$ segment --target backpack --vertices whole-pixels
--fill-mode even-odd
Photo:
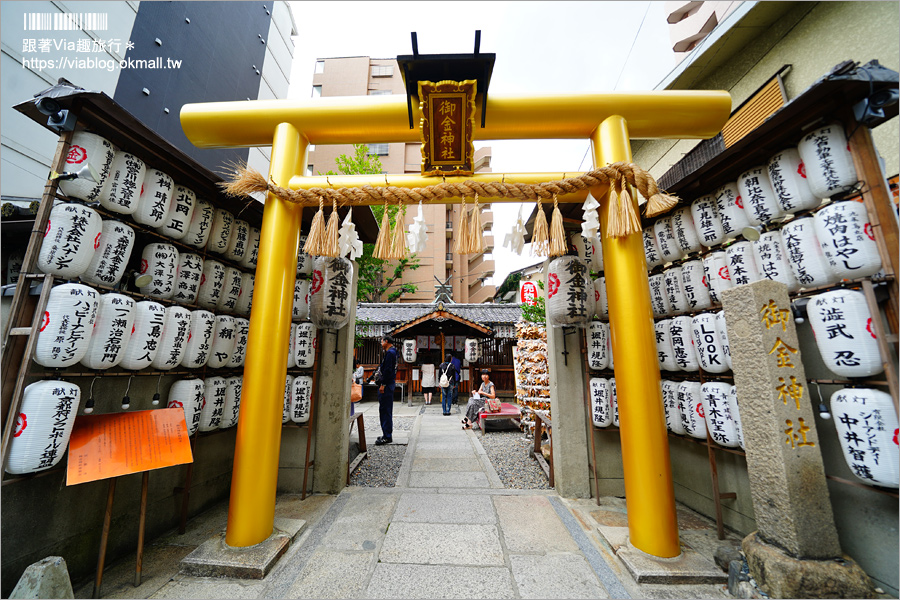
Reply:
[[[447,373],[452,366],[453,365],[448,365],[448,366],[441,375],[439,382],[440,387],[445,388],[450,387],[450,382]]]

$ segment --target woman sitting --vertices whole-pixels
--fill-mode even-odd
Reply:
[[[484,409],[487,398],[496,398],[496,393],[494,384],[489,380],[489,370],[485,369],[481,371],[482,383],[478,390],[473,394],[466,407],[466,416],[462,421],[463,429],[471,429],[473,424],[478,418],[478,414]]]

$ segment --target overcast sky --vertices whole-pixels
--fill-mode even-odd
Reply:
[[[351,56],[389,58],[412,53],[410,32],[417,32],[419,54],[470,53],[474,50],[475,31],[481,29],[481,52],[497,54],[489,89],[495,94],[568,93],[651,90],[676,66],[664,10],[664,2],[427,2],[367,2],[290,1],[298,31],[289,97],[310,98],[315,59]],[[592,166],[586,155],[588,140],[538,140],[532,141],[476,141],[475,148],[491,146],[493,172],[588,171]],[[494,284],[499,285],[510,271],[537,262],[528,245],[520,258],[501,246],[503,239],[515,222],[520,204],[494,203],[495,271]],[[523,213],[526,219],[533,207],[527,205]]]

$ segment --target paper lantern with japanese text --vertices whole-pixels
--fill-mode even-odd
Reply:
[[[290,419],[294,422],[300,424],[306,423],[309,421],[311,409],[311,396],[313,381],[311,376],[300,375],[294,378],[292,383],[291,392]]]
[[[692,331],[692,319],[688,316],[683,316],[672,318],[669,327],[675,362],[680,370],[693,372],[699,370],[699,363],[693,340]]]
[[[185,252],[179,254],[175,277],[173,300],[181,304],[193,304],[197,298],[203,273],[204,261],[200,255],[195,253]]]
[[[72,203],[59,203],[52,207],[37,259],[37,266],[41,272],[54,275],[64,279],[72,279],[81,275],[88,269],[99,246],[102,233],[102,220],[97,212],[90,208]]]
[[[209,237],[206,247],[208,251],[220,254],[224,253],[227,249],[235,219],[234,215],[229,211],[219,208],[215,208]]]
[[[25,388],[19,409],[9,440],[8,455],[5,469],[8,474],[17,475],[39,472],[54,467],[65,454],[78,410],[81,394],[79,386],[70,382],[55,380],[45,380],[32,383]]]
[[[678,435],[685,435],[686,433],[682,423],[681,406],[678,399],[678,383],[664,379],[661,383],[667,429]]]
[[[720,250],[709,253],[704,256],[702,262],[707,283],[710,297],[713,303],[721,303],[721,295],[724,291],[733,287],[728,267],[726,253]]]
[[[295,282],[292,315],[292,320],[309,320],[309,295],[310,281],[307,279],[303,279],[298,276]]]
[[[716,313],[716,328],[725,358],[725,362],[727,365],[729,370],[733,370],[733,366],[728,339],[727,324],[725,318],[724,310],[721,310]]]
[[[168,399],[167,408],[183,408],[185,419],[189,435],[196,433],[200,424],[201,413],[205,400],[205,387],[203,379],[187,379],[174,382],[170,389]]]
[[[733,385],[729,386],[727,399],[733,421],[735,427],[735,431],[739,445],[742,449],[746,449],[745,442],[737,397],[737,390],[736,386]]]
[[[206,432],[218,429],[221,423],[224,413],[225,399],[227,390],[227,386],[225,378],[217,376],[207,377],[204,381],[204,402],[201,410],[200,417],[199,432]]]
[[[237,268],[226,266],[222,289],[219,299],[216,306],[216,310],[223,312],[234,312],[241,292],[242,272]]]
[[[671,319],[663,319],[655,323],[655,335],[659,365],[661,369],[668,371],[678,371],[680,370],[676,362],[674,350],[672,344],[671,332],[670,331]]]
[[[839,279],[856,279],[872,276],[880,270],[882,265],[873,229],[865,206],[862,202],[852,201],[843,201],[834,203],[819,210],[814,217],[816,237],[821,244],[823,254],[834,276]]]
[[[297,275],[304,275],[308,276],[312,274],[314,268],[313,264],[315,257],[305,253],[303,250],[306,242],[306,236],[300,236],[298,250]]]
[[[221,368],[227,365],[234,350],[234,346],[236,341],[236,330],[234,317],[226,315],[217,315],[215,318],[215,325],[213,333],[209,359],[206,365],[211,368]]]
[[[225,429],[236,426],[238,422],[242,387],[242,376],[226,377],[226,386],[225,401],[222,418],[220,425],[220,429]]]
[[[167,300],[174,296],[175,290],[176,269],[178,264],[178,252],[174,245],[169,244],[153,243],[143,247],[140,274],[150,274],[151,280],[149,284],[139,288],[142,293],[152,298]]]
[[[642,232],[644,251],[648,270],[650,270],[664,263],[654,230],[653,226],[645,228]]]
[[[134,213],[138,208],[138,204],[147,169],[145,163],[140,158],[122,150],[117,150],[110,167],[110,175],[106,180],[97,199],[102,207],[112,212],[129,215]]]
[[[614,427],[619,427],[619,416],[618,403],[615,378],[609,378],[611,390],[610,401],[613,417],[613,423],[612,423]]]
[[[614,367],[614,356],[612,346],[612,338],[611,333],[607,338],[608,343],[607,348],[607,353],[609,360],[609,364],[608,369],[613,371]]]
[[[222,294],[225,282],[225,267],[221,262],[208,258],[203,261],[202,270],[198,292],[197,304],[204,309],[212,310],[216,310],[218,302]]]
[[[240,289],[234,312],[240,315],[249,316],[251,312],[252,304],[253,292],[255,284],[255,274],[243,272],[241,275]]]
[[[402,350],[402,355],[404,362],[410,363],[414,363],[416,361],[417,349],[416,339],[408,339],[403,341]]]
[[[246,256],[250,225],[246,221],[239,219],[235,219],[229,239],[227,247],[224,254],[227,259],[240,263]]]
[[[313,367],[315,361],[317,342],[317,330],[313,324],[309,322],[304,322],[295,324],[293,349],[294,353],[294,361],[296,368],[305,369],[309,369]],[[407,360],[407,362],[415,362],[415,351],[413,351],[413,360]],[[416,342],[414,340],[405,340],[410,341]]]
[[[590,387],[592,414],[592,419],[594,427],[607,427],[612,424],[613,417],[611,403],[612,389],[610,381],[605,378],[595,378],[590,378]]]
[[[717,374],[728,372],[729,368],[725,356],[725,352],[719,336],[715,313],[703,313],[692,317],[692,335],[701,368],[707,372]]]
[[[185,186],[179,185],[175,185],[171,205],[171,209],[162,225],[157,228],[158,232],[166,236],[176,240],[182,240],[188,233],[196,203],[196,198],[194,192]]]
[[[743,200],[740,195],[740,191],[735,183],[728,183],[719,188],[715,194],[716,207],[723,230],[724,235],[727,240],[741,234],[742,230],[749,225],[749,220],[743,206]]]
[[[692,214],[690,206],[684,206],[674,212],[671,218],[676,241],[679,248],[685,256],[700,251],[702,248],[698,234],[694,225]]]
[[[690,311],[706,309],[710,307],[712,303],[702,262],[698,260],[685,261],[681,266],[682,282],[682,287],[686,303],[686,310]]]
[[[601,240],[596,236],[589,238],[583,238],[586,254],[586,258],[589,258],[591,262],[590,267],[594,272],[603,272],[604,268],[603,253]],[[590,256],[587,256],[589,249],[590,251]]]
[[[665,282],[665,273],[658,273],[648,277],[648,281],[650,293],[651,308],[655,317],[662,317],[670,315],[673,312],[668,300]]]
[[[753,242],[753,254],[760,273],[760,278],[764,277],[787,285],[789,292],[797,291],[800,286],[793,274],[788,258],[783,246],[782,237],[780,230],[774,230],[763,233],[758,240]]]
[[[848,142],[842,124],[835,122],[804,135],[798,145],[798,151],[806,169],[807,181],[812,192],[819,198],[827,198],[848,191],[854,187],[858,180]]]
[[[606,370],[609,366],[608,342],[609,334],[609,325],[601,321],[592,321],[586,333],[587,339],[587,352],[589,368],[593,370]]]
[[[68,197],[79,199],[89,202],[97,201],[110,174],[117,149],[106,139],[96,134],[81,130],[73,133],[62,171],[69,173],[79,173],[78,177],[70,180],[64,179],[59,180],[59,190]],[[89,177],[80,175],[92,171],[91,177],[96,176],[97,181],[92,181]],[[90,164],[90,171],[86,168]]]
[[[150,301],[142,301],[135,304],[135,313],[134,324],[121,361],[119,366],[127,370],[140,370],[150,366],[158,352],[165,319],[165,307],[161,304]]]
[[[700,391],[702,385],[698,382],[684,381],[678,384],[677,391],[677,396],[681,411],[681,418],[682,426],[686,433],[692,437],[699,439],[706,439],[706,435],[707,431],[706,426],[705,413]]]
[[[170,370],[178,366],[182,363],[187,347],[187,339],[190,332],[190,320],[191,314],[189,310],[183,307],[175,306],[165,308],[165,316],[158,350],[151,364],[155,370]]]
[[[135,316],[135,303],[132,298],[119,294],[112,293],[100,295],[97,315],[86,351],[80,362],[88,368],[93,369],[107,369],[118,365],[124,356],[124,351],[130,337]]]
[[[687,308],[687,302],[682,285],[682,268],[679,266],[670,266],[663,272],[666,298],[672,314],[678,314],[684,312]]]
[[[594,314],[602,319],[607,319],[609,315],[608,308],[608,300],[605,282],[605,277],[600,277],[593,280],[594,296]]]
[[[209,357],[215,325],[215,314],[205,310],[193,310],[191,314],[190,328],[185,353],[182,363],[185,368],[201,368],[207,364]]]
[[[817,287],[826,285],[837,281],[824,256],[821,245],[815,233],[814,217],[805,217],[790,221],[781,227],[782,242],[793,274],[800,287]]]
[[[720,382],[706,382],[701,385],[700,394],[705,415],[706,427],[710,436],[717,444],[727,447],[738,447],[739,443],[737,433],[728,398],[731,385]]]
[[[465,360],[471,363],[477,362],[481,357],[481,351],[479,341],[473,338],[467,338],[465,341],[465,350],[464,354]]]
[[[187,244],[199,249],[204,249],[208,241],[211,230],[215,209],[211,203],[201,198],[195,198],[195,206],[191,218],[187,234],[183,240]]]
[[[847,465],[855,477],[863,483],[896,489],[900,483],[900,455],[898,451],[898,421],[890,394],[875,389],[858,388],[838,390],[831,397],[830,404],[837,434]]]
[[[244,258],[240,261],[240,266],[246,269],[255,270],[257,265],[261,230],[255,226],[250,226],[248,236]]]
[[[588,313],[588,307],[587,296],[588,286],[593,287],[592,282],[587,272],[584,262],[576,256],[562,256],[551,261],[548,269],[546,283],[547,294],[546,311],[549,324],[554,327],[569,326],[586,327],[590,321],[592,315]]]
[[[249,320],[238,317],[235,320],[235,337],[236,337],[234,350],[225,368],[236,368],[244,365],[246,352],[247,340],[249,332]]]
[[[297,336],[297,323],[291,323],[290,328],[290,332],[288,338],[287,363],[287,369],[292,369],[296,367],[295,341]]]
[[[741,174],[738,179],[738,187],[746,215],[751,226],[756,226],[765,224],[784,215],[783,211],[768,176],[768,172],[765,164],[750,169]]]
[[[865,296],[861,291],[840,289],[812,296],[807,306],[809,321],[815,335],[815,340],[825,365],[835,374],[845,377],[867,377],[882,373],[883,365],[872,320]]]
[[[696,232],[701,245],[708,247],[714,246],[720,244],[726,240],[725,234],[721,219],[718,212],[718,205],[713,195],[709,195],[694,200],[691,205],[691,214]]]
[[[34,353],[34,361],[45,367],[58,368],[68,367],[77,363],[84,357],[87,351],[99,308],[99,295],[97,291],[87,286],[72,283],[56,286],[50,292],[47,304],[36,342]]]
[[[682,258],[683,254],[676,239],[671,217],[665,217],[657,220],[654,224],[653,229],[663,262],[670,262],[678,260]]]
[[[349,321],[351,301],[355,302],[355,297],[351,298],[353,274],[353,263],[348,259],[341,257],[316,257],[314,261],[312,277],[310,284],[309,305],[310,319],[318,329],[326,329],[337,330],[345,326]]]
[[[141,191],[137,209],[132,216],[136,222],[149,227],[156,228],[163,226],[167,221],[172,208],[175,186],[173,179],[165,173],[157,169],[151,168],[147,171]]]
[[[87,283],[112,287],[116,286],[123,276],[133,248],[135,237],[134,230],[129,226],[118,221],[110,220],[103,220],[98,246],[92,252],[90,262],[85,271],[80,275],[80,279]]]
[[[588,320],[590,321],[598,311],[597,302],[597,298],[595,282],[590,276],[590,260],[581,260],[585,264],[586,278],[586,310],[588,314]],[[608,305],[606,309],[608,316]],[[605,282],[604,284],[604,291],[605,289]]]
[[[290,375],[287,375],[285,380],[284,397],[282,424],[288,424],[291,420],[291,408],[292,386],[294,378]]]
[[[761,280],[759,270],[756,264],[752,243],[748,241],[743,241],[729,245],[725,251],[728,268],[728,273],[734,286],[745,285]]]
[[[772,156],[767,163],[767,172],[770,183],[782,209],[786,213],[793,214],[801,211],[810,210],[818,206],[821,201],[811,190],[807,181],[806,169],[796,147],[790,147]]]

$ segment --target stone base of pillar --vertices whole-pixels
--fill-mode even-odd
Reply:
[[[846,555],[829,560],[809,559],[800,559],[790,556],[782,550],[761,540],[756,531],[747,536],[741,544],[748,563],[750,573],[761,590],[773,598],[875,598],[876,594],[868,576],[858,564]]]

